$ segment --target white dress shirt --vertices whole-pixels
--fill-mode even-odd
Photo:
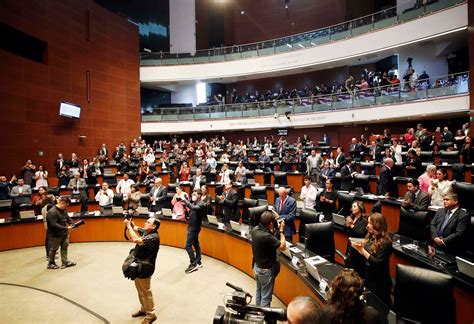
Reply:
[[[301,196],[303,199],[303,209],[314,209],[315,203],[316,205],[317,189],[312,185],[310,185],[309,188],[305,185],[304,185],[301,190]]]

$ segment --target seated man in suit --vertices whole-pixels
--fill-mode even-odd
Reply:
[[[232,189],[232,181],[228,180],[225,184],[224,190],[220,198],[220,200],[216,201],[218,204],[222,205],[223,209],[223,219],[224,223],[230,223],[231,220],[238,222],[240,218],[240,215],[238,205],[238,195],[236,191]]]
[[[428,195],[420,190],[418,180],[414,179],[407,182],[407,192],[405,195],[403,203],[402,201],[402,206],[408,209],[415,211],[424,211],[428,210],[429,202],[430,204],[430,199]]]
[[[191,188],[193,192],[195,189],[199,189],[207,182],[206,175],[205,177],[202,173],[202,169],[198,168],[196,170],[196,174],[192,177],[192,181]]]
[[[151,190],[150,192],[151,210],[153,212],[158,212],[162,210],[165,201],[167,196],[167,189],[166,187],[162,185],[162,179],[158,177],[159,178],[156,178],[154,182],[154,186]]]
[[[88,196],[87,193],[87,185],[85,179],[81,178],[80,177],[80,173],[76,171],[76,172],[73,173],[73,178],[69,181],[68,188],[72,190],[71,193],[71,198],[73,199],[77,199],[80,201],[81,205],[81,212],[87,211]]]
[[[470,221],[470,217],[464,210],[459,207],[458,195],[454,193],[448,193],[443,197],[444,208],[438,209],[431,223],[430,229],[432,242],[437,249],[444,250],[451,253],[455,253],[462,252],[464,243],[467,238]]]
[[[397,190],[396,185],[393,178],[392,167],[393,169],[394,162],[392,158],[387,158],[384,163],[384,165],[381,170],[380,173],[377,190],[379,195],[383,195],[386,197],[397,197]]]
[[[284,234],[286,240],[293,241],[292,236],[296,234],[296,229],[295,225],[294,220],[296,216],[297,204],[295,199],[288,195],[287,189],[283,187],[279,187],[277,191],[278,197],[275,202],[274,207],[277,214],[285,221]]]

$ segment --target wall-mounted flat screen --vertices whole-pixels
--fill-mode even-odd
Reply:
[[[60,113],[59,111],[60,116],[71,118],[75,118],[79,119],[80,118],[81,108],[80,106],[73,104],[65,102],[61,102],[60,107]]]

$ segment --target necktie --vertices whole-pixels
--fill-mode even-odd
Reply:
[[[449,222],[451,214],[451,212],[449,209],[446,214],[445,218],[438,231],[438,236],[441,237],[442,237],[443,232],[445,228]]]
[[[281,212],[284,202],[283,198],[280,203],[279,210]]]

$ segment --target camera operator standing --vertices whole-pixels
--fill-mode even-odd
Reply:
[[[207,211],[207,207],[205,203],[202,199],[202,193],[201,189],[194,189],[192,196],[192,201],[186,203],[189,210],[187,233],[187,237],[186,241],[185,248],[189,256],[190,262],[189,266],[185,271],[186,275],[199,269],[197,268],[202,268],[201,255],[201,251],[199,241],[199,234],[201,229],[202,219],[206,215]]]
[[[277,250],[282,251],[286,250],[286,242],[284,234],[285,225],[283,220],[278,224],[274,215],[271,211],[265,211],[261,217],[260,224],[252,230],[251,236],[252,238],[253,264],[253,270],[257,285],[256,290],[256,306],[270,307],[271,303],[275,279],[280,270],[280,265],[277,259]],[[279,239],[275,238],[278,231]]]
[[[58,269],[59,267],[55,262],[56,251],[61,247],[61,258],[62,264],[61,268],[65,268],[75,266],[76,263],[68,259],[69,231],[72,227],[73,221],[68,215],[67,210],[66,210],[70,203],[70,199],[64,196],[58,197],[58,203],[51,208],[46,214],[47,230],[47,237],[50,245],[49,254],[49,259],[47,269]]]
[[[154,312],[155,308],[151,287],[151,277],[154,273],[156,261],[160,243],[158,232],[160,226],[160,222],[157,218],[150,217],[145,223],[143,228],[139,228],[129,219],[124,220],[132,241],[137,244],[131,252],[137,265],[138,271],[134,280],[141,306],[140,310],[132,314],[132,317],[146,316],[141,323],[153,323],[157,318]]]

